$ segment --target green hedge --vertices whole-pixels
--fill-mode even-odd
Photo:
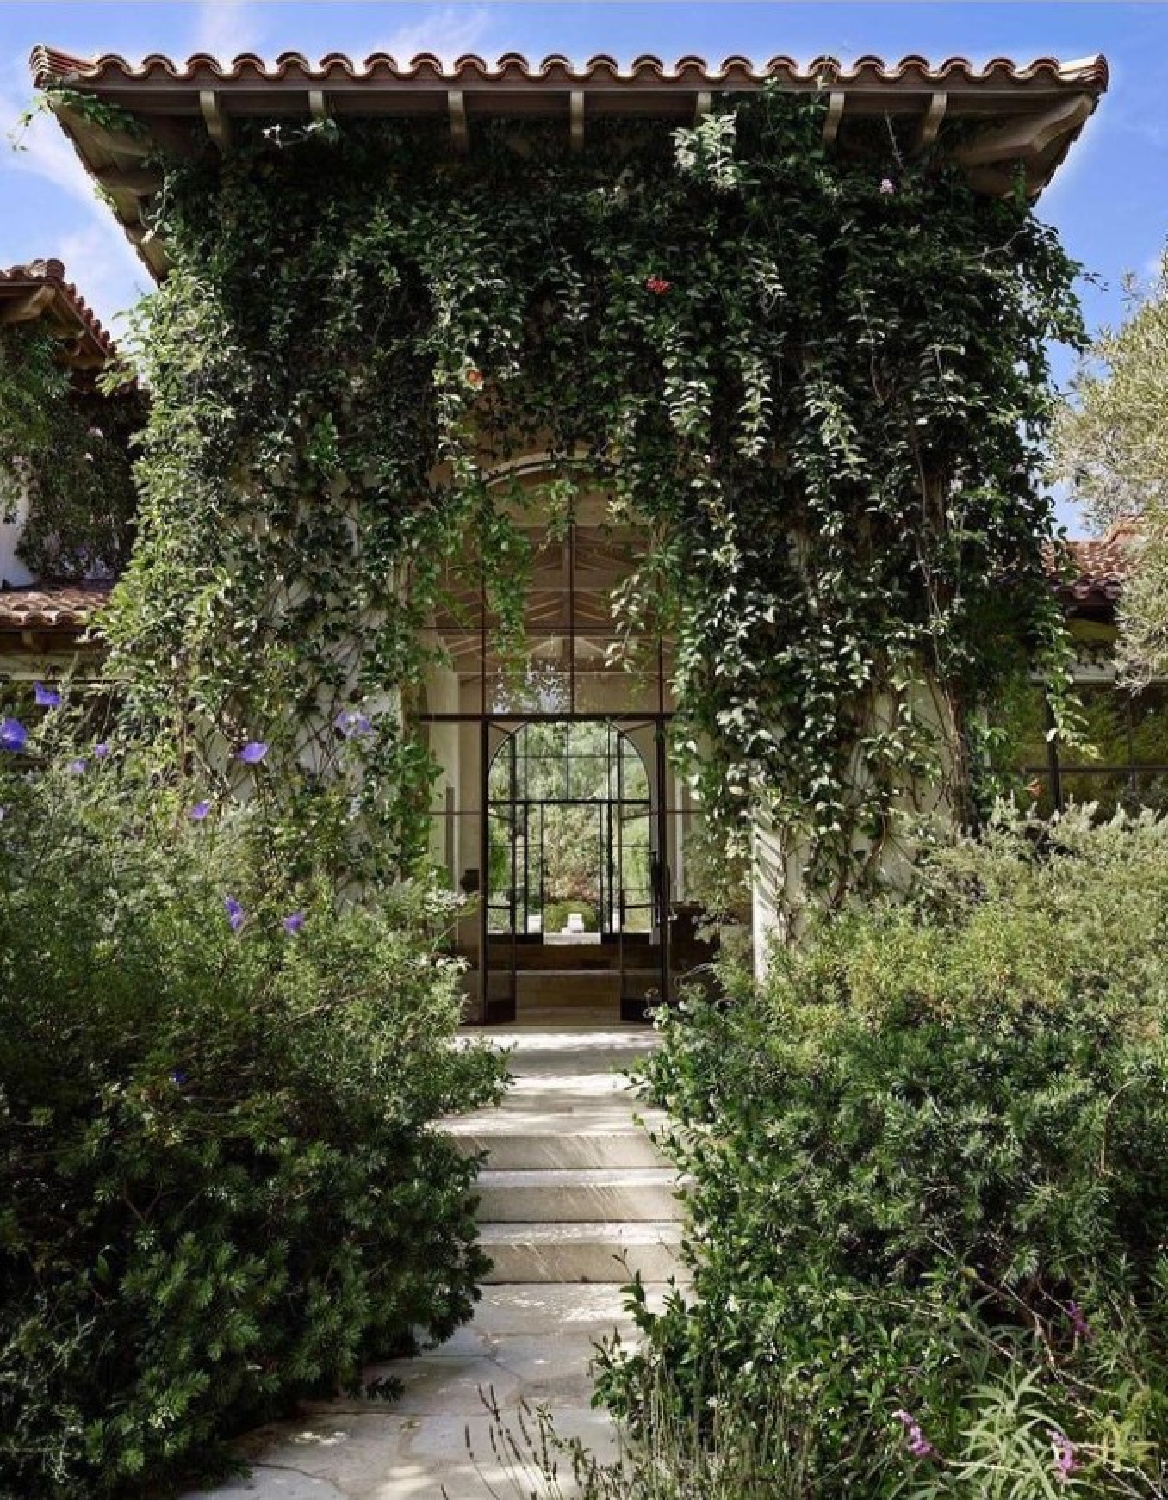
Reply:
[[[134,1494],[221,1463],[223,1438],[286,1408],[296,1396],[358,1386],[364,1361],[446,1336],[469,1316],[486,1260],[474,1241],[474,1170],[431,1125],[439,1115],[493,1098],[502,1066],[495,1055],[450,1046],[459,1016],[456,970],[431,950],[432,899],[406,888],[378,906],[342,907],[302,849],[297,862],[269,841],[261,808],[197,821],[176,797],[119,766],[117,753],[30,772],[31,754],[8,755],[0,774],[0,1240],[0,1495],[59,1500]],[[241,906],[233,927],[226,898]]]
[[[619,1406],[644,1420],[643,1392],[665,1385],[691,1413],[711,1388],[761,1425],[782,1426],[803,1454],[810,1489],[775,1487],[758,1494],[895,1495],[1164,1495],[1168,1428],[1168,821],[1091,827],[1081,815],[1055,825],[1002,826],[941,856],[914,904],[853,913],[824,928],[799,952],[782,956],[761,992],[741,978],[724,1008],[697,1006],[665,1020],[665,1047],[649,1067],[652,1099],[673,1112],[675,1156],[692,1177],[694,1295],[656,1318],[641,1309],[650,1342],[643,1358],[611,1363],[604,1386]]]

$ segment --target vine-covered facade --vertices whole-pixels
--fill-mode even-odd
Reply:
[[[606,912],[591,967],[604,994],[635,1006],[704,955],[686,925],[764,845],[754,909],[765,928],[805,889],[834,901],[894,870],[922,814],[976,806],[977,727],[990,687],[1042,673],[1059,693],[1071,651],[1044,561],[1052,515],[1037,478],[1050,409],[1046,342],[1082,338],[1070,263],[1032,205],[1106,87],[1105,65],[924,65],[705,66],[520,64],[308,64],[83,62],[39,51],[37,81],[162,284],[139,318],[138,357],[153,400],[140,461],[140,541],[105,624],[135,723],[170,751],[171,769],[234,795],[263,795],[281,828],[327,824],[356,886],[433,867],[482,901],[458,929],[482,1016],[515,1015],[531,950],[560,962],[543,918],[563,905],[540,824],[597,830],[597,901],[578,888],[566,900]],[[491,770],[532,724],[580,758],[578,725],[608,725],[634,748],[648,811],[624,793],[625,758],[596,756],[579,786],[540,772],[538,797],[500,797]],[[255,740],[270,747],[262,771],[241,766],[232,751]]]

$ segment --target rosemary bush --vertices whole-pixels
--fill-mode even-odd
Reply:
[[[812,1437],[806,1495],[1039,1495],[1070,1490],[1093,1496],[1163,1495],[1168,1434],[1168,1017],[1168,823],[1151,817],[1093,827],[1086,811],[1054,823],[997,824],[983,840],[940,853],[917,900],[900,908],[880,905],[830,921],[798,952],[778,956],[772,977],[757,993],[740,977],[724,1007],[697,1006],[665,1020],[664,1047],[648,1066],[650,1096],[673,1113],[672,1152],[692,1177],[694,1300],[676,1299],[658,1316],[636,1303],[648,1346],[627,1360],[612,1352],[602,1384],[615,1406],[644,1430],[643,1391],[669,1377],[686,1412],[714,1369],[743,1413],[764,1417],[782,1401],[802,1410]]]
[[[266,820],[262,796],[234,811],[189,800],[158,784],[117,741],[50,747],[64,733],[50,721],[0,766],[0,1349],[0,1494],[11,1500],[137,1495],[189,1471],[208,1473],[222,1462],[222,1439],[285,1408],[296,1396],[358,1386],[364,1361],[446,1336],[469,1316],[486,1260],[474,1241],[473,1163],[432,1127],[435,1117],[494,1098],[502,1067],[496,1054],[451,1045],[460,1012],[456,969],[431,947],[445,917],[432,898],[409,888],[344,907],[301,841],[296,875]]]

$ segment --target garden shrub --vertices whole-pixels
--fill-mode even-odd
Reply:
[[[1168,823],[1149,816],[1093,828],[1085,811],[1050,825],[999,821],[984,837],[938,854],[913,902],[858,910],[825,924],[797,951],[777,954],[771,978],[757,990],[739,975],[724,1006],[694,1006],[664,1020],[664,1047],[647,1067],[650,1096],[672,1112],[671,1149],[691,1178],[693,1290],[656,1317],[637,1301],[648,1348],[629,1361],[612,1352],[601,1385],[618,1409],[643,1418],[645,1389],[674,1388],[679,1410],[701,1412],[704,1393],[716,1389],[762,1419],[795,1408],[812,1440],[806,1487],[771,1492],[814,1495],[1164,1495],[1168,1431]]]
[[[264,820],[263,793],[229,813],[153,784],[105,744],[34,769],[34,749],[4,754],[0,782],[0,1495],[58,1500],[140,1494],[222,1461],[222,1439],[287,1407],[296,1396],[359,1386],[363,1361],[445,1337],[469,1316],[487,1260],[475,1243],[473,1180],[476,1171],[432,1125],[437,1116],[494,1098],[503,1064],[488,1051],[451,1045],[460,1012],[456,966],[436,954],[426,932],[441,926],[432,896],[406,886],[378,901],[343,908],[329,885],[314,880],[304,834],[296,858]]]

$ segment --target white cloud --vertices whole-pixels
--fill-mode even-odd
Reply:
[[[53,247],[81,294],[115,336],[124,330],[124,315],[137,298],[152,287],[152,280],[126,239],[120,226],[112,224],[112,215],[110,225],[96,222],[79,227],[60,238]]]
[[[407,62],[420,53],[434,53],[448,66],[464,53],[482,51],[491,28],[491,19],[487,8],[443,5],[423,14],[419,20],[398,27],[387,36],[378,39],[368,50],[388,53],[400,63]]]
[[[39,109],[26,127],[17,124],[25,107],[18,95],[10,93],[0,85],[0,116],[5,136],[17,146],[7,162],[18,170],[26,170],[52,183],[92,208],[95,204],[94,188],[73,147],[48,110]]]
[[[192,51],[209,53],[222,63],[229,62],[243,52],[260,51],[265,29],[259,6],[252,0],[202,0],[197,8],[198,15]]]

